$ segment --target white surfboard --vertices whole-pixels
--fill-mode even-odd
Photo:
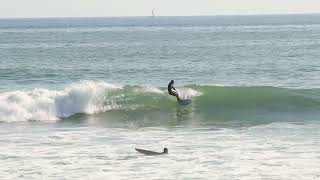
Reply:
[[[180,99],[182,100],[178,100],[178,103],[182,105],[187,105],[193,102],[192,101],[191,99]]]

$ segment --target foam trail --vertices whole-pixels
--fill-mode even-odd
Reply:
[[[193,89],[189,88],[179,88],[179,89],[178,91],[180,96],[184,98],[189,98],[199,96],[203,95],[202,94],[202,93]]]
[[[82,82],[73,84],[61,91],[57,91],[44,89],[35,89],[31,91],[17,91],[2,93],[0,95],[0,121],[12,122],[15,121],[40,120],[57,120],[62,117],[67,117],[77,113],[86,113],[91,114],[100,111],[103,107],[103,98],[102,98],[107,90],[117,89],[121,87],[103,82],[85,81],[80,81]]]

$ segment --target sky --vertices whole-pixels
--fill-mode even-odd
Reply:
[[[0,18],[21,17],[75,17],[120,16],[150,16],[153,9],[157,17],[158,16],[182,16],[205,15],[229,15],[268,14],[292,14],[315,13],[320,13],[320,0],[0,0]]]

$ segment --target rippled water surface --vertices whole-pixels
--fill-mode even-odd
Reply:
[[[165,17],[101,18],[0,19],[0,179],[320,179],[320,122],[320,85],[319,80],[320,24],[320,15],[285,15],[281,16],[224,16],[202,17]],[[175,79],[175,86],[182,98],[192,98],[192,104],[185,106],[178,105],[175,99],[167,94],[166,86],[171,79]],[[169,154],[160,156],[146,156],[135,152],[134,147],[161,152],[165,146],[169,149]]]

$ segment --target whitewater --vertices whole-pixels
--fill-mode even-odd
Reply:
[[[27,19],[0,19],[0,179],[320,179],[320,120],[320,84],[319,77],[320,27],[319,14],[306,15],[226,16],[176,17],[61,18]],[[192,99],[192,103],[185,106],[178,104],[176,98],[168,94],[167,85],[172,80],[176,81],[174,85],[181,97]],[[163,156],[144,156],[133,149],[138,148],[160,152],[167,147],[170,153]]]

